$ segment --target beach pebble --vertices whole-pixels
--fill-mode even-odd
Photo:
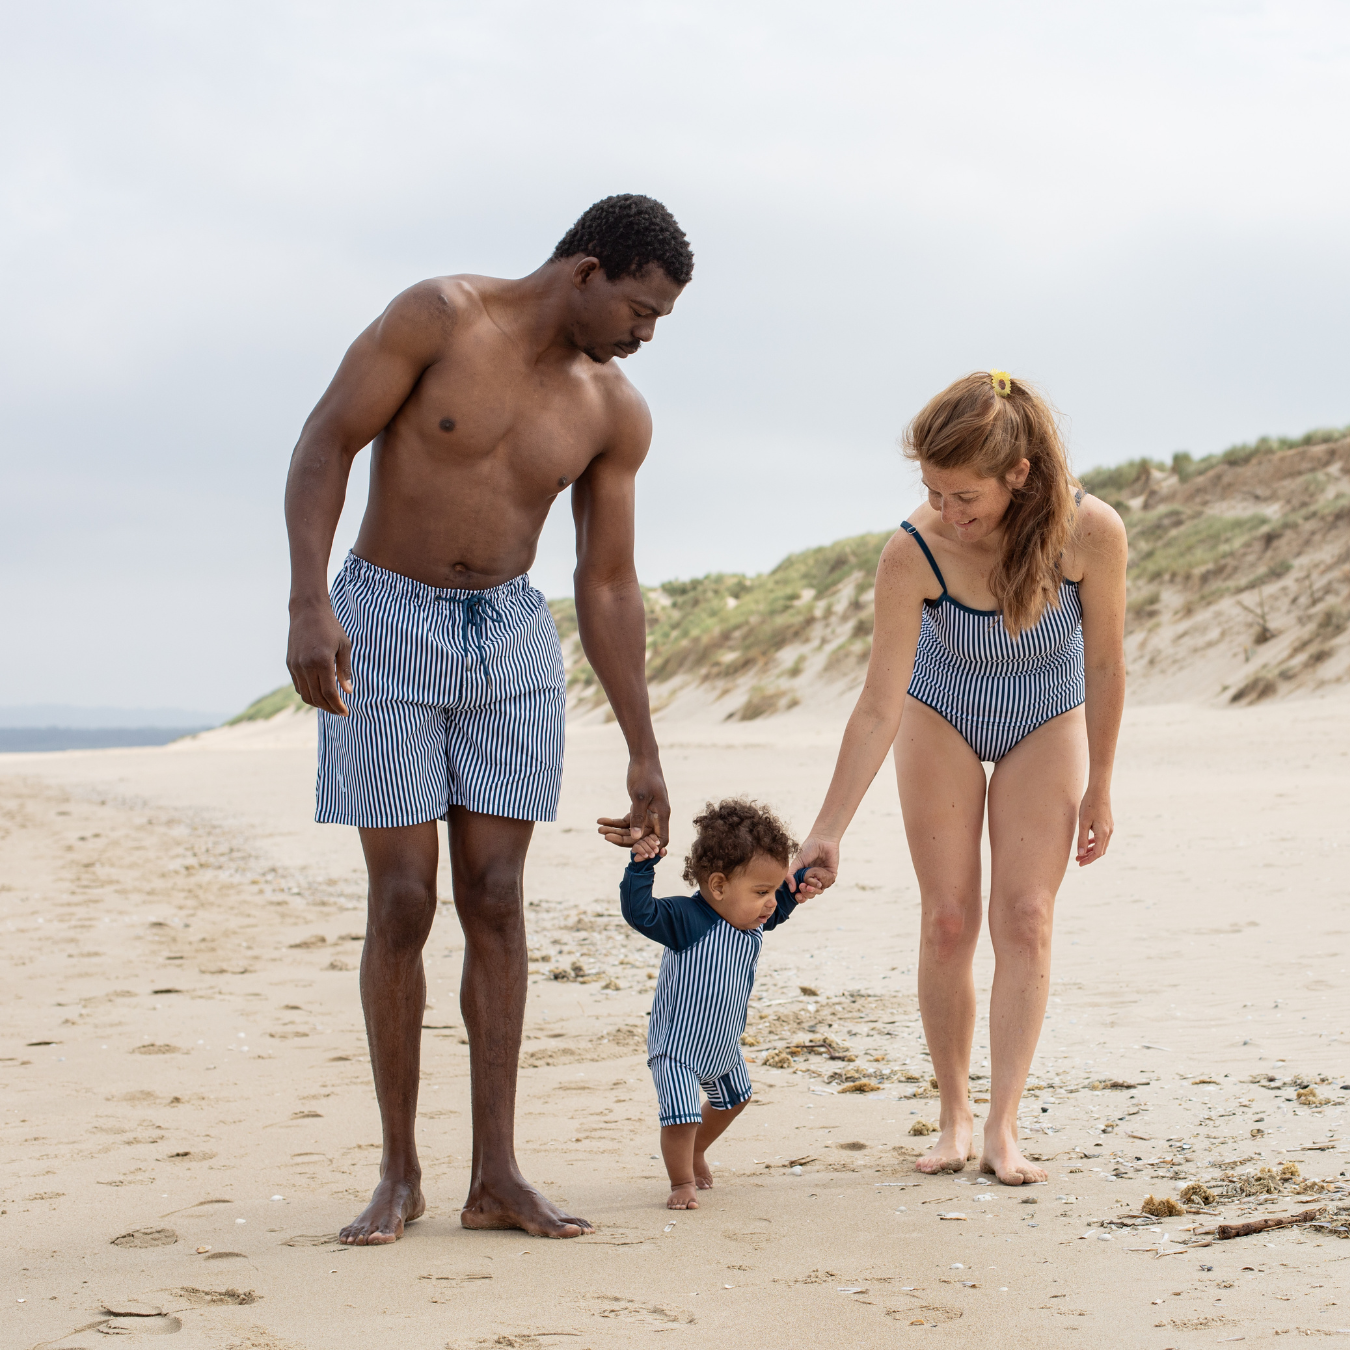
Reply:
[[[790,1173],[795,1176],[802,1176],[802,1167],[799,1165],[795,1165],[790,1168]]]

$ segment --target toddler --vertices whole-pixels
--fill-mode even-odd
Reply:
[[[776,816],[752,802],[730,799],[708,808],[693,821],[698,833],[685,863],[684,880],[698,886],[696,894],[659,899],[652,892],[660,851],[650,838],[636,844],[620,887],[623,918],[639,932],[664,945],[649,1024],[648,1053],[660,1107],[661,1147],[671,1186],[669,1209],[698,1209],[696,1191],[714,1185],[705,1152],[750,1101],[752,1089],[740,1045],[764,932],[787,920],[807,892],[791,893],[785,879],[788,862],[797,846]],[[601,832],[612,842],[630,847],[631,833],[618,822],[601,821]],[[700,1086],[708,1099],[701,1104]]]

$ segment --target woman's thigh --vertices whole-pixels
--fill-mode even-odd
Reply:
[[[991,852],[990,929],[995,939],[1002,909],[1052,905],[1068,863],[1077,830],[1078,809],[1084,789],[1088,751],[1082,707],[1050,720],[1021,740],[995,767],[988,788],[989,831]]]
[[[980,901],[980,843],[983,824],[986,783],[984,768],[962,735],[936,711],[907,696],[895,747],[897,779],[908,844],[924,904]]]

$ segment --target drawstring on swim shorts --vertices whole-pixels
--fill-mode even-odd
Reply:
[[[436,599],[462,605],[462,623],[461,646],[466,657],[471,657],[470,638],[472,634],[480,663],[490,685],[492,677],[488,669],[484,639],[487,632],[486,620],[490,619],[496,622],[504,622],[504,617],[490,599],[482,592],[470,592],[466,594],[449,594],[438,596]]]

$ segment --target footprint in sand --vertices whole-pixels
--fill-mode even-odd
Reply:
[[[156,1227],[147,1227],[130,1231],[111,1239],[111,1245],[127,1248],[149,1248],[173,1245],[179,1241],[179,1235],[172,1229]]]

